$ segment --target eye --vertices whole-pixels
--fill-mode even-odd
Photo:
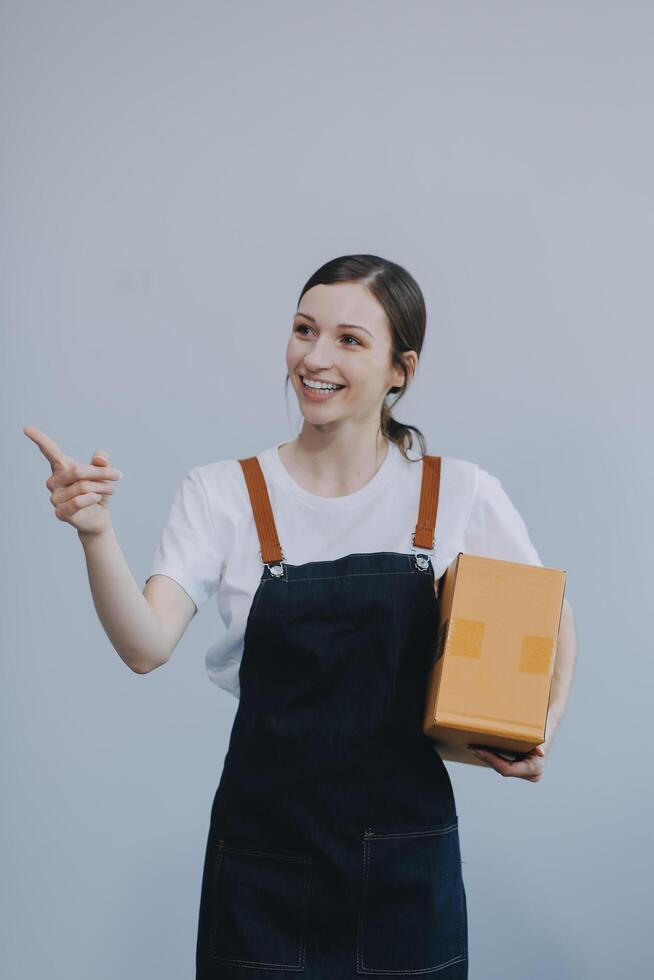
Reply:
[[[294,326],[294,332],[298,333],[303,330],[310,330],[311,328],[306,325],[301,323]],[[346,339],[354,341],[354,345],[359,346],[363,346],[358,339],[352,335],[343,335]],[[347,346],[354,346],[349,344],[344,345]],[[302,333],[301,336],[305,336],[307,335]]]

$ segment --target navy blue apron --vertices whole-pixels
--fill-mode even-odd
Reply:
[[[424,456],[418,520],[406,552],[353,553],[337,559],[293,565],[284,561],[263,473],[256,456],[241,461],[260,543],[263,572],[248,614],[240,672],[240,700],[211,813],[202,881],[196,953],[196,980],[269,980],[302,974],[308,980],[348,980],[364,975],[391,976],[398,980],[431,973],[440,980],[468,980],[467,912],[455,801],[448,772],[422,728],[427,677],[435,654],[438,629],[438,600],[431,560],[440,481],[440,457]]]

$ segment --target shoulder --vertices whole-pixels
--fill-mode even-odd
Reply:
[[[266,461],[272,453],[273,449],[268,448],[256,454],[253,453],[236,458],[224,459],[194,466],[187,475],[203,483],[207,491],[212,491],[218,494],[227,494],[232,491],[242,494],[245,483],[243,469],[239,460],[245,458],[256,456],[261,461]]]
[[[442,471],[449,481],[459,489],[465,491],[472,504],[481,504],[485,501],[492,501],[504,497],[506,492],[500,478],[483,467],[479,463],[465,459],[447,456],[442,458]]]
[[[456,479],[476,485],[480,468],[477,463],[469,460],[452,456],[441,456],[442,472],[452,479]]]
[[[244,472],[239,460],[255,456],[252,452],[235,458],[222,459],[192,467],[186,475],[186,480],[200,488],[212,512],[235,519],[250,516],[251,505]],[[261,464],[265,479],[268,483],[275,472],[270,463],[274,449],[268,448],[255,455]]]
[[[473,464],[475,485],[466,527],[464,551],[510,561],[543,565],[540,556],[530,537],[524,518],[499,477],[478,464]]]
[[[454,540],[458,540],[468,522],[477,493],[479,476],[479,467],[475,462],[459,457],[447,455],[440,455],[440,478],[438,490],[438,520],[442,533],[446,533]],[[413,495],[420,492],[422,476],[420,466],[413,462],[404,467],[410,474],[412,501]],[[401,487],[402,494],[406,497],[409,487],[408,483]],[[428,453],[432,457],[438,454]]]
[[[478,496],[482,470],[477,463],[470,460],[452,456],[442,456],[441,461],[441,479],[445,481],[448,492],[457,496],[461,505],[468,504],[468,511],[472,508],[474,502]]]
[[[452,456],[433,453],[427,453],[432,458],[440,459],[440,474],[441,486],[446,485],[448,494],[454,492],[468,497],[477,491],[479,465],[469,460]],[[410,475],[411,479],[420,482],[422,475],[422,469],[421,465],[422,457],[418,454],[411,456],[406,460],[397,449],[397,457],[404,472]]]
[[[521,518],[499,477],[476,462],[468,459],[445,455],[442,459],[441,470],[441,479],[444,486],[444,496],[455,503],[457,513],[464,515],[466,525],[470,527],[482,520],[487,520],[489,515],[500,516],[511,523],[520,522]]]
[[[196,513],[202,512],[205,516],[205,520],[210,520],[216,527],[226,521],[233,522],[245,508],[247,496],[244,492],[244,479],[242,469],[237,459],[223,459],[207,463],[195,465],[186,472],[180,490],[182,497]]]
[[[191,468],[187,473],[187,477],[202,484],[206,491],[224,492],[237,485],[242,478],[242,469],[237,459],[224,459],[204,464],[199,464]]]

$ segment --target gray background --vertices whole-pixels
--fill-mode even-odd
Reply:
[[[580,651],[572,696],[540,783],[504,778],[493,771],[449,763],[458,805],[470,925],[470,980],[570,980],[644,976],[651,968],[651,761],[646,735],[651,689],[651,375],[652,141],[653,8],[650,3],[416,2],[33,2],[4,0],[1,13],[3,418],[2,917],[4,974],[14,980],[178,980],[191,977],[203,854],[210,810],[237,702],[207,681],[202,655],[220,626],[213,600],[200,612],[166,667],[141,677],[130,672],[111,647],[94,612],[77,534],[55,518],[45,486],[50,467],[21,427],[35,424],[80,460],[103,448],[125,475],[110,506],[118,536],[134,577],[142,587],[173,493],[189,467],[257,452],[297,434],[300,416],[294,394],[284,401],[285,347],[300,287],[316,267],[336,255],[366,250],[399,261],[419,280],[429,306],[428,334],[415,383],[396,415],[424,429],[429,451],[474,460],[498,476],[522,514],[545,564],[567,569]]]

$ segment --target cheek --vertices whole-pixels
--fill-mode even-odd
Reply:
[[[360,357],[352,357],[349,363],[343,365],[343,374],[358,390],[369,393],[375,391],[378,386],[378,370],[376,365],[369,360],[365,360]]]
[[[298,346],[297,342],[294,342],[292,337],[288,342],[286,350],[286,358],[287,366],[296,363],[299,357]]]

